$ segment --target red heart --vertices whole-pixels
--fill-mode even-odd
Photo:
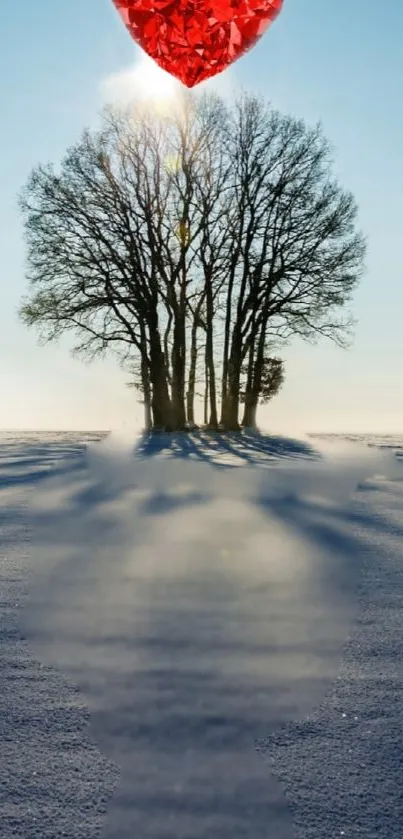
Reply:
[[[125,24],[133,38],[159,66],[191,88],[205,79],[221,72],[253,46],[281,11],[283,0],[113,0]]]

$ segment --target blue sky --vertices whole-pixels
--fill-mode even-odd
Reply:
[[[355,297],[354,314],[359,320],[353,349],[345,352],[322,340],[315,348],[295,341],[285,353],[287,381],[282,393],[261,415],[266,425],[276,431],[348,431],[403,432],[403,267],[399,245],[403,238],[403,114],[401,92],[403,88],[403,2],[394,0],[382,5],[378,0],[285,0],[283,13],[254,49],[217,79],[216,88],[225,94],[240,87],[263,93],[276,107],[315,124],[319,119],[334,149],[335,169],[343,185],[353,191],[360,208],[359,223],[368,238],[367,273]],[[18,324],[16,310],[26,287],[21,223],[16,198],[32,167],[41,162],[58,162],[86,125],[93,124],[112,77],[117,81],[140,60],[140,52],[129,38],[110,0],[24,0],[0,4],[0,98],[2,130],[0,136],[0,231],[1,267],[0,346],[0,428],[104,428],[125,426],[141,414],[114,359],[88,366],[70,357],[68,342],[44,348],[38,346],[35,333]]]

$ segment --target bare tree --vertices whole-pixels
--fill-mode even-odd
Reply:
[[[66,331],[73,331],[80,337],[75,352],[94,356],[113,348],[124,359],[136,352],[141,358],[143,390],[151,402],[154,426],[170,429],[183,427],[185,420],[186,330],[190,299],[203,293],[205,281],[202,269],[195,264],[198,238],[207,224],[195,193],[202,180],[197,170],[206,170],[205,158],[212,135],[218,131],[222,106],[218,99],[211,99],[197,111],[186,100],[180,113],[162,121],[139,109],[133,113],[105,110],[101,129],[95,132],[86,131],[78,144],[66,154],[59,175],[50,167],[39,166],[32,174],[21,198],[28,249],[28,275],[32,291],[21,307],[21,316],[25,323],[39,327],[45,340],[53,340]],[[210,186],[211,204],[218,193],[219,182]]]
[[[244,404],[244,412],[241,424],[244,427],[256,429],[256,414],[258,404],[266,404],[277,395],[284,382],[284,364],[283,360],[277,357],[267,357],[262,360],[253,358],[253,350],[250,353],[246,370],[243,371],[246,375],[245,389],[240,394],[240,402]]]
[[[280,330],[312,339],[324,335],[342,345],[347,343],[352,323],[351,318],[337,319],[334,312],[348,304],[362,272],[366,244],[362,235],[354,229],[357,211],[353,197],[341,189],[331,175],[329,147],[319,127],[308,130],[302,122],[276,113],[255,97],[241,97],[236,106],[228,129],[226,149],[233,162],[233,204],[226,220],[228,235],[232,240],[228,282],[225,289],[226,309],[222,393],[222,422],[226,427],[238,428],[239,387],[242,365],[249,352],[250,367],[254,369],[254,391],[259,394],[268,334]]]
[[[365,242],[355,229],[356,207],[352,196],[341,189],[331,175],[330,152],[319,127],[311,130],[294,118],[280,115],[254,96],[242,95],[229,110],[217,96],[195,97],[188,93],[168,117],[160,118],[139,106],[123,111],[105,109],[99,130],[84,132],[80,142],[66,153],[59,174],[50,165],[35,168],[20,198],[27,238],[30,291],[19,310],[24,323],[38,327],[43,340],[54,340],[66,331],[76,334],[75,353],[92,357],[112,350],[134,375],[143,395],[146,425],[172,430],[194,422],[198,382],[204,384],[205,410],[210,428],[218,428],[219,410],[224,428],[238,429],[242,379],[246,369],[244,421],[255,422],[257,405],[267,391],[269,347],[275,338],[298,334],[309,341],[323,335],[339,343],[346,342],[352,320],[335,316],[348,303],[362,271]]]

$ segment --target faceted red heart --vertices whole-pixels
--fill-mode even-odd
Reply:
[[[133,38],[158,65],[190,88],[204,80],[221,72],[253,46],[281,11],[283,0],[113,0],[126,26]]]

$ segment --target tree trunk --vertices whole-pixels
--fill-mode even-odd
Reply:
[[[174,340],[174,346],[172,354],[172,384],[171,393],[173,413],[173,420],[175,429],[184,429],[186,421],[185,398],[185,360],[183,352],[183,330],[181,326],[175,325],[173,338]]]
[[[144,399],[144,426],[147,431],[151,430],[153,423],[152,423],[151,400],[151,396],[150,399]]]
[[[229,348],[230,344],[231,311],[232,301],[231,297],[232,293],[232,283],[228,290],[227,295],[225,329],[224,338],[223,361],[221,395],[221,414],[220,423],[225,425],[225,420],[224,415],[226,408],[228,381]]]
[[[182,275],[179,303],[174,314],[173,344],[172,353],[172,387],[171,392],[175,430],[184,429],[186,424],[185,396],[186,348],[186,269],[184,264]]]
[[[222,408],[222,423],[227,430],[240,430],[238,418],[239,409],[240,387],[242,360],[242,349],[241,336],[240,334],[233,339],[231,355],[228,365],[228,383],[226,396]]]
[[[187,422],[192,425],[195,423],[194,414],[194,408],[195,386],[195,380],[196,366],[193,367],[193,359],[191,359],[191,365],[189,373],[189,378],[188,389],[186,397],[187,407],[186,405]]]
[[[209,394],[209,371],[207,361],[205,361],[205,380],[204,403],[204,425],[207,426],[208,424],[208,416]]]
[[[232,270],[229,277],[227,293],[225,325],[224,337],[223,360],[221,395],[221,416],[220,423],[225,425],[224,414],[226,409],[228,382],[229,356],[231,327],[232,309],[232,296],[235,277],[234,271]]]
[[[258,400],[253,393],[245,394],[245,400],[244,413],[242,423],[242,427],[247,428],[251,428],[257,431],[256,419]]]
[[[238,431],[240,428],[238,416],[239,412],[239,384],[240,376],[238,376],[238,385],[231,372],[231,362],[229,368],[229,385],[225,402],[222,413],[222,423],[226,430]]]
[[[256,418],[257,402],[254,391],[254,363],[255,341],[255,333],[253,333],[251,339],[248,358],[247,376],[245,390],[244,412],[241,424],[242,427],[255,428]]]
[[[152,396],[151,389],[149,363],[147,348],[146,332],[143,325],[141,328],[141,378],[144,401],[144,418],[145,430],[150,430],[152,426],[151,403]]]
[[[248,272],[248,265],[244,257],[243,274],[237,296],[236,316],[232,331],[231,349],[227,368],[228,374],[223,382],[222,419],[229,430],[239,430],[238,414],[239,410],[239,396],[242,362],[242,330],[244,325],[246,313],[245,306],[245,296],[247,288]],[[227,340],[229,339],[232,303],[232,286],[230,280],[227,301],[225,337],[226,352],[224,356],[228,356],[228,347]],[[247,253],[251,242],[251,234],[249,230],[247,237],[246,249]],[[233,271],[230,277],[234,277]]]
[[[241,301],[238,301],[236,319],[232,330],[231,349],[227,364],[226,384],[223,388],[223,395],[221,412],[221,423],[229,430],[239,430],[240,426],[238,421],[240,390],[240,385],[243,357],[242,337],[243,315]],[[244,278],[241,288],[240,293],[243,299],[246,283]]]
[[[259,396],[261,390],[262,380],[262,376],[264,364],[265,341],[267,322],[268,318],[265,318],[261,326],[256,354],[256,356],[253,361],[253,366],[250,380],[250,386],[245,396],[245,408],[242,426],[257,429],[256,419]],[[248,378],[250,371],[250,364],[248,367]],[[249,359],[251,364],[251,355]]]
[[[218,430],[218,416],[217,412],[216,391],[214,361],[212,357],[209,366],[209,385],[210,407],[210,416],[208,426],[210,430]]]
[[[193,319],[191,335],[190,358],[187,397],[187,419],[188,423],[194,424],[195,420],[194,415],[194,405],[196,385],[196,377],[198,350],[197,341],[197,333],[199,322],[200,312],[203,301],[202,297],[195,310]]]
[[[172,404],[169,395],[167,376],[164,353],[162,349],[160,335],[157,322],[150,324],[149,328],[150,336],[150,379],[152,387],[152,394],[151,405],[153,417],[153,427],[163,430],[170,431],[174,430],[174,421],[172,409]]]
[[[191,340],[190,359],[188,383],[187,398],[187,422],[193,424],[194,424],[194,405],[196,382],[197,349],[197,326],[193,322]]]
[[[214,310],[212,292],[211,277],[208,277],[206,284],[206,366],[208,370],[210,405],[210,416],[208,426],[211,430],[218,430],[217,402],[216,397],[216,385],[214,359],[214,350],[213,327]]]
[[[169,309],[167,323],[164,334],[164,354],[168,385],[171,387],[172,383],[170,372],[170,364],[169,343],[172,323],[173,317],[172,311],[173,310]]]

